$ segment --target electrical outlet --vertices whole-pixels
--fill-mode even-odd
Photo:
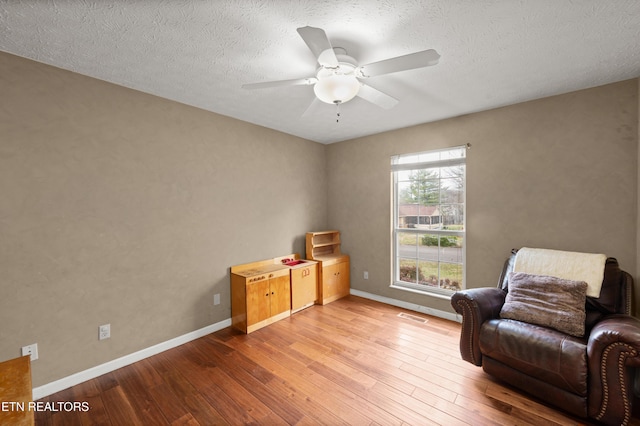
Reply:
[[[30,355],[30,361],[34,361],[38,359],[38,352],[37,343],[33,343],[35,344],[28,345],[21,348],[22,354],[23,356]]]
[[[220,294],[214,294],[214,305],[219,305],[220,303]]]
[[[99,340],[104,340],[110,338],[110,324],[107,324],[99,326]]]
[[[364,279],[367,280],[369,279],[369,275],[368,271],[364,271]]]

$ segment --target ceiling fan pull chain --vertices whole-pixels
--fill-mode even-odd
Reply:
[[[335,102],[337,109],[337,114],[336,123],[339,123],[340,115],[340,110],[339,106],[341,102],[339,101],[335,101]]]

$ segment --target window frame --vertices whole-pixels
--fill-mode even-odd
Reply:
[[[466,180],[466,151],[470,146],[466,145],[391,156],[391,182],[392,190],[391,240],[392,248],[391,283],[390,287],[412,292],[448,299],[456,291],[440,287],[440,274],[438,278],[438,287],[404,281],[400,281],[400,259],[398,239],[399,234],[415,234],[417,239],[424,235],[430,235],[462,237],[463,242],[461,256],[462,281],[460,285],[461,289],[466,288],[466,196],[467,189]],[[438,229],[403,228],[399,227],[399,206],[400,202],[399,179],[399,172],[414,170],[439,169],[462,165],[462,213],[463,217],[462,230]],[[438,156],[438,159],[420,160],[421,156],[427,157]],[[441,260],[438,254],[438,271],[440,271]],[[419,161],[404,162],[414,157]],[[441,247],[439,238],[438,249],[439,254]],[[452,153],[460,156],[451,158]],[[420,221],[419,214],[416,220]],[[438,180],[443,180],[440,175]],[[416,262],[421,258],[416,257]],[[450,158],[442,158],[443,155]]]

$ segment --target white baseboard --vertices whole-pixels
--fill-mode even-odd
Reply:
[[[34,401],[97,377],[167,350],[181,345],[214,332],[218,331],[231,325],[231,318],[219,322],[172,339],[124,356],[38,387],[33,389],[33,397]],[[457,314],[431,308],[416,304],[373,294],[351,288],[350,293],[357,296],[387,304],[458,322],[462,322]]]
[[[350,289],[350,294],[368,299],[414,311],[449,320],[460,322],[462,321],[461,317],[455,313],[439,310],[416,304],[369,293],[354,289]]]
[[[47,384],[34,388],[32,392],[34,401],[102,375],[149,357],[199,338],[227,327],[231,325],[231,318],[219,322],[172,339],[124,356],[105,363],[71,375]]]

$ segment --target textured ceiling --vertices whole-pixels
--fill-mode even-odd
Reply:
[[[210,0],[132,1],[94,0],[0,0],[0,50],[319,142],[330,143],[640,76],[640,1],[634,0],[490,0],[480,1],[458,0]],[[358,98],[342,105],[340,123],[336,123],[336,111],[333,105],[317,103],[302,117],[314,98],[312,86],[299,86],[248,91],[241,88],[241,84],[314,76],[317,62],[295,29],[306,25],[323,28],[334,46],[342,47],[361,64],[433,48],[442,55],[438,66],[373,77],[366,83],[398,99],[401,103],[387,111]]]

